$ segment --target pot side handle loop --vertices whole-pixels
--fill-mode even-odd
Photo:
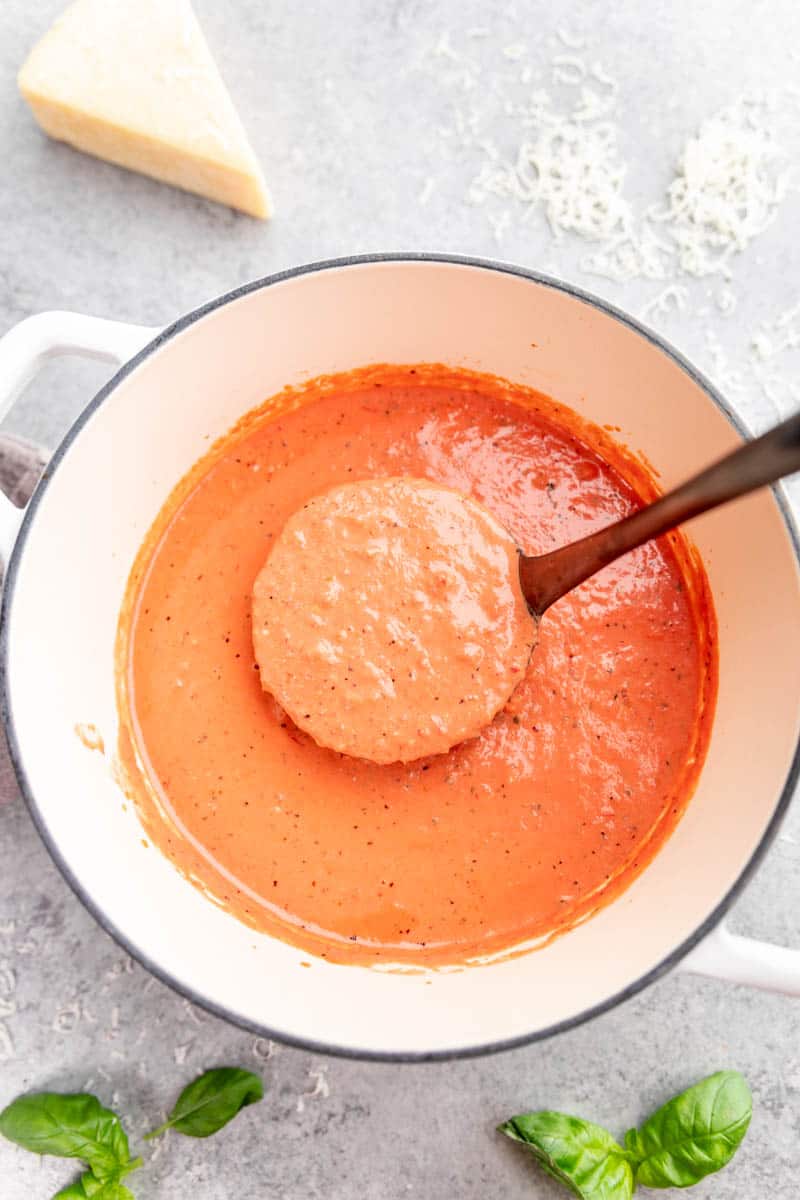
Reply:
[[[783,947],[731,933],[724,925],[719,925],[680,963],[680,970],[793,996],[800,996],[800,950]]]
[[[5,417],[13,404],[48,358],[71,354],[107,361],[120,366],[156,337],[160,330],[70,312],[52,311],[25,318],[0,338],[0,421]],[[0,493],[0,552],[4,564],[8,563],[25,510],[17,508],[4,494]]]

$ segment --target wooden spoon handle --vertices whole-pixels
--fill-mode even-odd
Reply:
[[[760,437],[742,446],[648,506],[600,531],[548,554],[533,557],[520,556],[520,576],[523,593],[533,614],[540,617],[556,600],[623,554],[696,516],[800,470],[800,416],[799,412]]]

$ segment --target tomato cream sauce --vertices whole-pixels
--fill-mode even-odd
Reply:
[[[458,492],[424,480],[391,477],[341,485],[313,498],[289,519],[272,546],[254,587],[252,619],[254,648],[263,686],[274,695],[297,725],[323,746],[378,763],[405,762],[442,752],[479,733],[501,709],[524,676],[536,636],[536,627],[521,591],[518,550],[510,536],[484,507]]]
[[[716,695],[717,657],[713,608],[704,570],[685,536],[677,532],[632,552],[559,601],[543,618],[530,662],[511,698],[478,735],[428,759],[380,764],[323,748],[263,689],[253,647],[253,584],[287,523],[314,497],[355,480],[414,477],[455,489],[482,504],[525,553],[543,553],[617,520],[657,494],[651,474],[607,434],[545,396],[491,377],[423,365],[367,368],[281,394],[245,419],[188,474],[165,505],[135,563],[119,628],[120,763],[150,839],[205,893],[244,922],[333,962],[456,965],[562,933],[619,895],[659,851],[692,795],[706,750]]]

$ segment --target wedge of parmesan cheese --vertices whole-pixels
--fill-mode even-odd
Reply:
[[[259,165],[188,0],[76,0],[36,45],[18,75],[20,89],[44,132],[85,152],[263,219],[271,214],[270,200]]]

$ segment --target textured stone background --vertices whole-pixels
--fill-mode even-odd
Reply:
[[[664,285],[643,280],[619,285],[585,275],[579,264],[586,248],[570,238],[555,242],[543,219],[513,220],[499,244],[483,209],[464,204],[465,189],[480,165],[480,154],[441,133],[454,125],[454,107],[485,106],[500,149],[512,151],[511,131],[488,83],[465,96],[447,59],[430,54],[443,31],[482,66],[481,79],[503,82],[521,65],[502,51],[522,44],[536,84],[551,87],[553,55],[569,53],[557,29],[585,38],[582,55],[620,80],[620,152],[629,165],[628,194],[642,203],[662,197],[681,146],[700,121],[750,88],[789,87],[797,80],[800,10],[788,0],[719,4],[618,2],[559,5],[488,0],[339,0],[338,4],[281,0],[197,0],[196,8],[269,176],[278,212],[265,226],[46,142],[14,90],[14,75],[29,47],[63,5],[61,0],[3,0],[0,17],[0,332],[31,312],[62,307],[156,325],[241,282],[299,262],[365,250],[436,249],[502,257],[562,274],[640,313]],[[134,1186],[140,1200],[226,1200],[232,1196],[302,1200],[483,1200],[487,1197],[554,1197],[562,1193],[492,1131],[498,1119],[526,1107],[550,1106],[583,1113],[622,1131],[674,1090],[725,1064],[744,1070],[757,1098],[752,1130],[733,1168],[699,1186],[693,1195],[721,1200],[794,1197],[800,1157],[800,1002],[685,976],[670,977],[613,1013],[553,1041],[489,1059],[441,1065],[397,1066],[327,1060],[262,1042],[196,1010],[129,961],[83,910],[51,864],[19,798],[0,808],[0,1105],[25,1088],[93,1089],[128,1115],[138,1133],[170,1102],[184,1081],[207,1065],[234,1062],[263,1070],[268,1097],[211,1143],[168,1138]],[[719,311],[720,280],[689,282],[686,312],[650,313],[674,342],[718,378],[740,410],[759,426],[772,412],[752,373],[751,336],[757,325],[798,300],[797,194],[787,198],[776,222],[734,264],[735,312]],[[735,930],[789,944],[800,940],[797,911],[800,820],[796,811],[730,920]],[[63,360],[48,367],[7,420],[8,427],[53,446],[106,375],[99,366]],[[70,1177],[65,1164],[31,1157],[4,1143],[0,1145],[0,1193],[4,1200],[44,1200]],[[775,365],[792,387],[800,354],[788,352]],[[789,148],[799,162],[797,125],[785,108]],[[466,38],[472,27],[485,27],[488,36]]]

